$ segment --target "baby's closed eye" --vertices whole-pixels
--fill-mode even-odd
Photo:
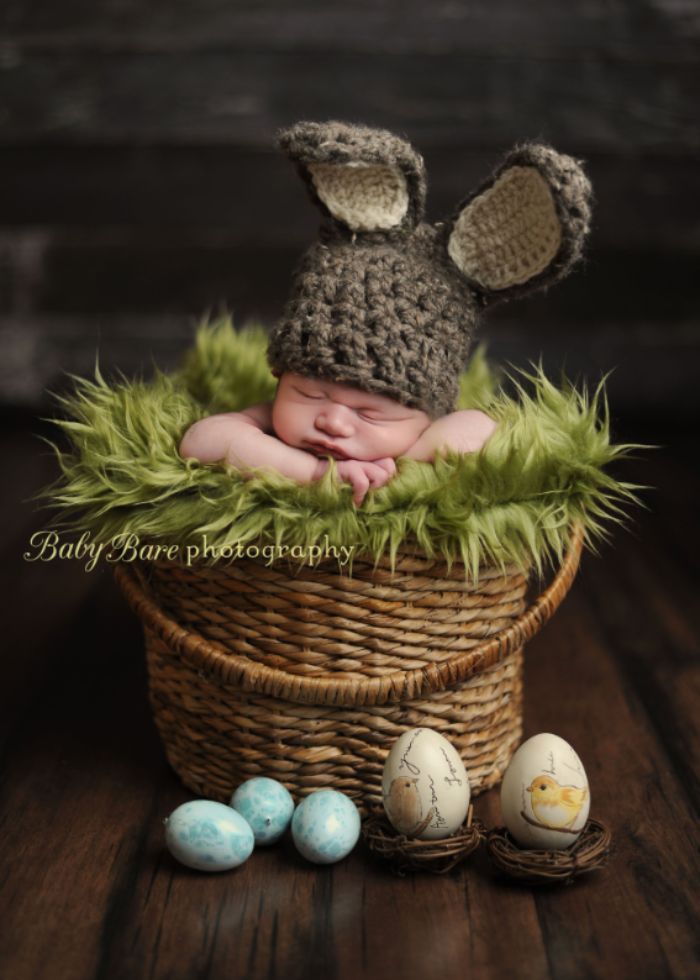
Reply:
[[[389,415],[381,410],[371,409],[358,409],[357,413],[364,421],[379,423],[394,424],[411,420],[410,416],[396,415]]]

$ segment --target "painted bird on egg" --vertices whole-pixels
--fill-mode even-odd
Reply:
[[[534,779],[526,791],[531,794],[531,805],[536,821],[544,827],[552,829],[572,829],[588,796],[588,787],[562,786],[550,776],[543,774]]]
[[[468,777],[459,753],[447,739],[427,727],[406,731],[392,747],[385,764],[383,774],[383,801],[386,814],[393,827],[404,835],[420,839],[442,839],[456,832],[464,821],[469,806],[470,790]]]
[[[501,803],[504,823],[514,839],[524,848],[565,849],[575,842],[586,824],[590,806],[590,794],[587,777],[581,760],[571,746],[563,739],[550,733],[542,733],[529,739],[517,750],[506,771],[501,789]]]
[[[420,793],[417,786],[418,780],[413,778],[397,777],[391,781],[388,794],[384,798],[384,806],[393,826],[402,833],[409,835],[420,826],[424,817]],[[431,807],[427,819],[431,819],[435,814],[435,808]]]

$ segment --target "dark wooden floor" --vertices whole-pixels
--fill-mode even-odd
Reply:
[[[162,819],[190,795],[167,767],[149,713],[139,628],[105,570],[86,574],[76,563],[28,564],[21,559],[31,530],[43,525],[26,498],[52,474],[52,463],[26,425],[5,424],[1,445],[6,469],[0,492],[1,594],[3,598],[4,682],[0,688],[2,890],[0,900],[0,975],[12,980],[182,978],[437,978],[653,978],[698,976],[697,903],[698,705],[698,502],[700,475],[695,447],[677,435],[665,439],[668,446],[625,468],[626,477],[656,486],[628,532],[615,532],[613,544],[585,558],[582,572],[560,612],[528,648],[526,660],[526,735],[552,730],[572,742],[585,763],[592,791],[592,814],[613,827],[616,845],[610,867],[563,889],[534,890],[505,883],[494,876],[482,854],[451,876],[395,878],[361,848],[336,867],[320,868],[305,864],[289,844],[257,853],[239,871],[208,877],[177,866],[164,850]],[[497,792],[476,800],[476,813],[488,826],[499,820]],[[635,431],[638,440],[653,441],[647,431]]]

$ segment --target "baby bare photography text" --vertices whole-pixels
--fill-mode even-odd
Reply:
[[[24,560],[30,562],[68,560],[84,561],[84,569],[90,573],[102,559],[109,564],[141,560],[181,562],[189,567],[199,561],[221,560],[230,562],[243,558],[261,559],[267,566],[284,557],[313,566],[323,559],[335,559],[342,568],[350,562],[355,546],[334,546],[325,534],[321,544],[303,545],[244,544],[239,541],[232,545],[216,546],[209,544],[204,534],[199,541],[185,544],[143,542],[136,533],[119,533],[107,541],[93,541],[89,532],[83,532],[78,539],[67,538],[55,529],[36,531],[29,540],[29,549],[23,553]]]

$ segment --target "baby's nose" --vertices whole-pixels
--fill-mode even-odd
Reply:
[[[345,406],[339,405],[334,405],[323,408],[317,415],[315,422],[316,428],[329,435],[340,437],[348,437],[352,435],[354,430],[350,411]]]

